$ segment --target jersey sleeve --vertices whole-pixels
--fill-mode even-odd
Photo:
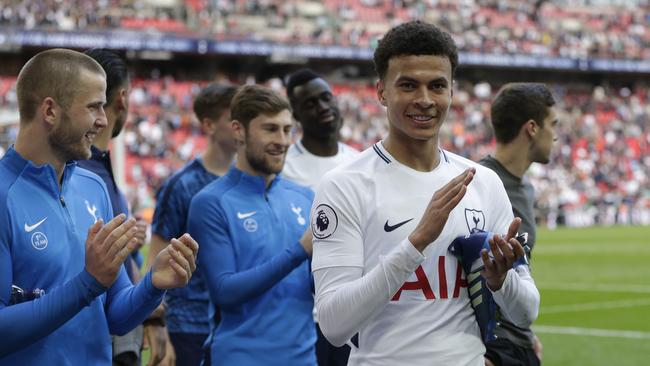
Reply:
[[[316,291],[316,304],[319,323],[323,333],[330,342],[336,346],[343,345],[374,315],[381,311],[408,278],[425,259],[406,238],[401,244],[397,243],[395,249],[385,256],[380,257],[379,264],[364,275],[363,241],[361,224],[363,207],[361,197],[356,196],[350,185],[346,186],[346,182],[326,180],[318,188],[312,211],[312,229],[314,236],[314,251],[312,262]]]
[[[362,268],[364,264],[364,254],[361,221],[362,220],[363,200],[353,183],[348,179],[335,179],[345,177],[337,176],[333,179],[327,174],[325,179],[318,187],[310,215],[313,235],[313,247],[312,270],[314,271],[325,268],[342,266],[347,267],[357,267]]]
[[[397,245],[395,249],[387,255],[380,257],[379,264],[367,273],[363,275],[363,269],[358,267],[329,267],[314,271],[314,278],[316,285],[316,305],[318,318],[321,330],[328,340],[335,346],[342,346],[373,316],[381,311],[408,278],[426,258],[406,239],[401,244]]]
[[[0,344],[0,359],[9,354],[28,346],[49,335],[69,320],[106,290],[103,286],[84,270],[78,275],[62,286],[54,288],[43,296],[34,300],[12,305],[8,305],[11,289],[11,256],[6,253],[4,249],[0,249],[0,265],[2,265],[0,273],[0,336],[3,340]]]
[[[491,292],[495,301],[501,309],[502,315],[516,325],[523,328],[528,328],[537,319],[540,302],[540,295],[527,265],[522,265],[514,269],[510,269],[500,290]]]
[[[152,281],[152,273],[150,270],[137,285],[131,285],[123,265],[116,281],[108,290],[106,304],[106,314],[108,324],[111,334],[122,335],[127,333],[145,320],[158,306],[161,302],[165,292],[154,287]]]
[[[236,307],[253,299],[269,289],[281,280],[295,268],[309,257],[298,241],[294,243],[263,264],[241,271],[237,267],[234,249],[226,216],[217,201],[208,194],[200,194],[191,201],[188,219],[188,231],[200,246],[198,257],[199,264],[203,272],[212,302],[221,308]]]

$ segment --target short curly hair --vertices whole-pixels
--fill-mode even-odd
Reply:
[[[391,59],[396,57],[413,55],[415,56],[424,55],[447,56],[451,64],[452,79],[458,64],[458,50],[454,40],[450,34],[431,24],[417,20],[401,24],[388,31],[380,41],[374,53],[373,60],[375,65],[375,69],[380,79],[384,79]]]

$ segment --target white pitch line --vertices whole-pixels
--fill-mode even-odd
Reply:
[[[543,333],[552,334],[562,334],[584,336],[590,336],[614,338],[641,339],[650,339],[650,332],[633,331],[623,330],[614,330],[604,329],[586,328],[572,327],[552,326],[538,325],[533,327],[533,329],[536,333],[545,334]]]
[[[646,285],[620,284],[594,284],[572,283],[537,283],[537,287],[540,289],[557,290],[584,291],[585,292],[605,292],[628,293],[646,293],[650,294],[650,286]]]
[[[540,314],[546,315],[547,314],[584,311],[595,310],[612,309],[632,307],[643,306],[650,305],[650,298],[646,298],[644,299],[638,299],[622,300],[598,302],[584,303],[550,306],[540,308]]]

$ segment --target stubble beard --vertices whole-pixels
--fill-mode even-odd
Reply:
[[[52,132],[48,137],[49,144],[52,150],[58,158],[65,162],[72,160],[86,160],[91,157],[91,153],[90,149],[85,147],[84,139],[84,135],[80,136],[75,136],[73,132],[70,131],[72,125],[71,120],[68,115],[64,113],[60,124]]]
[[[246,158],[251,168],[257,172],[267,175],[277,174],[281,171],[284,164],[284,160],[279,169],[274,168],[265,158],[263,152],[260,154],[256,154],[250,147],[250,145],[248,145],[245,152],[246,154]]]

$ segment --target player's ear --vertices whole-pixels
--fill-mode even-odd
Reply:
[[[201,119],[200,123],[203,130],[205,131],[206,135],[213,135],[215,132],[216,123],[213,119],[206,117],[205,117]]]
[[[238,144],[243,144],[245,141],[245,127],[242,123],[237,120],[233,120],[231,124],[231,127],[234,133],[235,138]]]
[[[118,109],[120,110],[124,110],[124,111],[128,110],[128,92],[126,88],[121,88],[120,90],[119,88],[118,99]]]
[[[60,106],[54,99],[50,97],[46,97],[42,102],[39,108],[41,116],[42,114],[42,119],[51,129],[56,123],[57,118],[60,112],[62,112]]]
[[[387,102],[385,96],[384,97],[385,89],[384,84],[382,80],[380,78],[376,83],[376,88],[377,96],[379,101],[383,106],[387,106]]]
[[[530,119],[524,124],[523,128],[524,128],[527,135],[528,136],[532,138],[536,135],[539,129],[539,126],[534,119]]]

